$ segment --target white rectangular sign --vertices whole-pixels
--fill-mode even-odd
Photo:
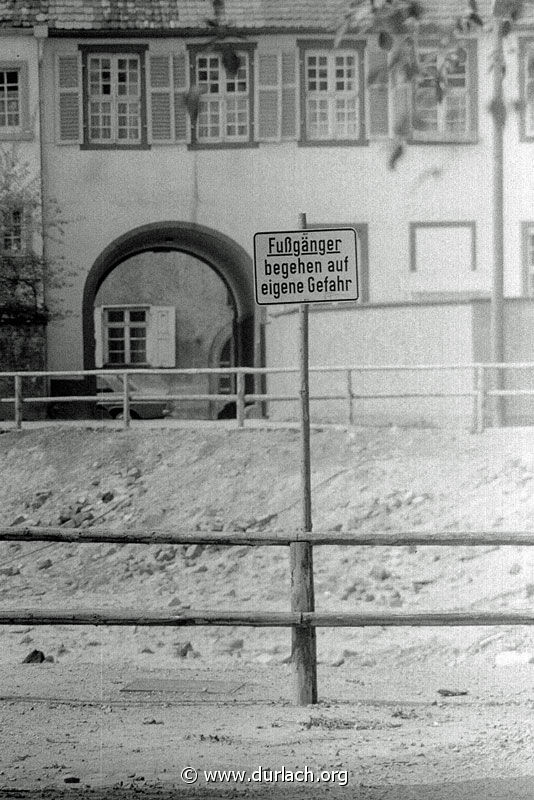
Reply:
[[[356,231],[351,228],[333,229],[305,229],[294,231],[260,232],[254,235],[254,259],[256,302],[260,305],[350,301],[358,300],[358,288]]]

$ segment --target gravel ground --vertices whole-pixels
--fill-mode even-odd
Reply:
[[[241,628],[77,628],[65,627],[0,627],[0,797],[148,797],[356,797],[366,799],[529,798],[534,796],[533,730],[534,640],[530,627],[318,630],[319,705],[300,709],[293,706],[289,630]],[[251,531],[295,528],[300,524],[299,431],[248,425],[242,432],[230,426],[150,426],[139,423],[126,432],[111,426],[34,425],[21,432],[7,431],[0,436],[0,525],[133,528],[154,527]],[[400,530],[531,530],[534,513],[534,430],[491,430],[478,437],[459,430],[324,428],[312,433],[313,510],[315,530],[371,531]],[[36,544],[0,543],[0,601],[3,608],[179,608],[288,610],[289,574],[287,548]],[[331,548],[314,550],[316,603],[318,610],[417,611],[457,610],[530,611],[534,594],[534,562],[530,547]],[[286,771],[284,781],[205,783],[204,769],[248,770],[245,780],[259,768]],[[306,767],[314,773],[338,771],[334,782],[292,782],[287,774]],[[180,773],[188,765],[200,770],[198,782],[187,787]],[[50,658],[43,663],[21,664],[33,648]]]

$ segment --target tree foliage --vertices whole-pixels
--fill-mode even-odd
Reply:
[[[40,176],[34,174],[29,164],[18,156],[17,149],[0,150],[0,323],[18,325],[47,322],[53,314],[45,299],[45,288],[65,284],[66,272],[61,263],[53,265],[47,263],[43,253],[42,205]],[[45,236],[50,240],[61,239],[63,229],[57,204],[50,199]]]
[[[499,24],[503,36],[507,35],[522,15],[523,0],[497,0],[494,5],[492,18],[483,19],[476,0],[467,0],[463,13],[446,24],[438,24],[426,16],[424,5],[416,0],[350,0],[347,11],[336,32],[335,43],[337,47],[348,31],[376,35],[379,47],[388,52],[388,68],[397,78],[415,86],[422,73],[418,45],[421,34],[434,34],[439,42],[439,53],[438,66],[432,75],[437,103],[443,102],[447,89],[449,73],[454,70],[461,53],[461,39],[467,34]],[[395,121],[389,165],[394,168],[405,149],[405,144],[413,129],[423,129],[425,124],[415,115],[397,117]],[[491,114],[503,125],[506,117],[506,109],[500,98],[492,98],[488,107]],[[492,53],[492,68],[503,68],[499,53]],[[375,73],[367,77],[371,84],[381,77]],[[514,108],[518,111],[518,103],[513,103]],[[499,64],[494,63],[499,57]]]

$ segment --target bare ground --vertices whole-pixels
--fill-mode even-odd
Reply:
[[[530,628],[343,629],[318,631],[319,705],[300,709],[291,704],[290,631],[242,628],[121,629],[0,627],[0,797],[133,797],[344,797],[426,800],[534,797],[533,709],[534,705],[534,638]],[[140,423],[127,433],[110,427],[34,426],[20,434],[9,430],[0,436],[0,524],[229,529],[283,529],[300,525],[299,431],[263,429],[250,423],[244,431],[219,426],[154,428]],[[531,531],[534,514],[534,430],[492,430],[479,437],[456,431],[324,428],[312,432],[314,528],[362,531],[514,529]],[[289,605],[288,558],[286,548],[201,548],[0,543],[0,600],[3,607],[85,607],[287,609]],[[315,549],[316,608],[347,610],[530,610],[534,595],[534,559],[530,548],[323,548]],[[288,780],[288,772],[308,767],[316,777],[322,771],[342,771],[335,781],[302,783]],[[246,769],[245,782],[206,783],[204,769]],[[286,780],[255,782],[257,768],[286,771]],[[33,648],[54,659],[41,664],[21,664]],[[198,782],[186,787],[180,771],[189,765],[199,770]]]

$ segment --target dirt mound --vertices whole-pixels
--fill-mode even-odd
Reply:
[[[58,525],[83,529],[96,525],[123,529],[161,527],[195,530],[258,530],[298,528],[300,521],[300,448],[298,431],[265,429],[145,429],[141,426],[128,431],[58,427],[6,433],[0,437],[0,504],[2,525]],[[534,514],[532,436],[529,431],[475,436],[456,431],[381,429],[323,430],[311,434],[314,529],[345,531],[531,529]],[[0,543],[0,599],[7,605],[45,603],[49,606],[103,606],[288,609],[289,605],[289,572],[286,548],[84,545]],[[528,548],[357,548],[326,547],[315,550],[315,589],[318,609],[406,610],[523,609],[529,606],[534,590],[534,564]],[[171,639],[177,657],[242,657],[269,662],[288,658],[287,631],[194,630]],[[320,658],[337,664],[358,654],[362,633],[356,630],[340,632],[319,631]],[[429,646],[429,632],[366,631],[375,650],[405,644]],[[470,648],[482,636],[480,632],[444,631],[439,635],[443,647]],[[154,632],[145,633],[142,646],[155,652]],[[507,647],[524,640],[526,633],[509,632]]]

